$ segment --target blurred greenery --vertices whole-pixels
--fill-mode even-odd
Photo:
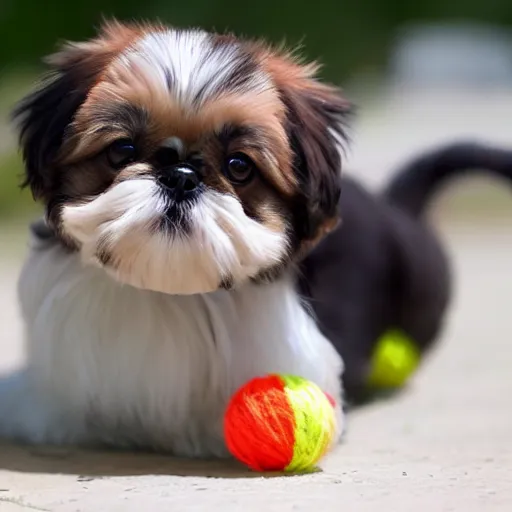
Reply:
[[[23,170],[21,159],[15,148],[15,136],[11,127],[8,122],[9,112],[15,101],[29,89],[33,80],[33,74],[24,70],[20,70],[16,73],[4,74],[0,83],[0,219],[9,217],[15,213],[17,215],[26,213],[27,216],[32,216],[37,209],[30,192],[26,190],[20,190],[19,184],[22,180]]]
[[[80,39],[90,37],[103,17],[115,16],[121,19],[161,19],[166,22],[182,26],[196,26],[223,31],[227,29],[251,36],[263,36],[276,42],[286,38],[292,45],[303,40],[307,56],[318,57],[328,65],[326,73],[329,78],[338,81],[345,78],[358,66],[382,66],[389,46],[394,38],[396,29],[404,24],[440,20],[473,20],[508,25],[512,24],[512,3],[508,0],[411,0],[393,1],[371,0],[317,0],[313,3],[309,0],[259,0],[255,2],[236,0],[190,0],[186,2],[167,0],[148,0],[141,2],[126,0],[76,0],[72,2],[65,0],[1,0],[0,13],[0,61],[10,65],[33,65],[43,55],[51,51],[58,39]]]
[[[324,64],[324,77],[336,83],[345,82],[357,73],[379,73],[385,69],[391,46],[401,27],[411,24],[436,21],[466,21],[491,22],[497,25],[512,25],[512,2],[508,0],[408,0],[394,1],[372,0],[293,0],[261,0],[254,2],[239,0],[191,0],[184,2],[168,0],[146,0],[142,2],[126,0],[0,0],[0,217],[21,209],[29,211],[33,209],[29,192],[20,193],[15,185],[23,169],[14,149],[15,144],[6,120],[9,107],[25,90],[38,68],[41,57],[53,51],[58,41],[69,39],[80,40],[92,36],[103,18],[116,17],[123,20],[138,19],[158,19],[179,26],[198,26],[219,31],[232,30],[242,35],[265,38],[277,42],[286,41],[288,45],[303,44],[306,57],[317,59]]]

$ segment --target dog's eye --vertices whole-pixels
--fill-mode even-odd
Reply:
[[[248,156],[242,153],[236,153],[231,155],[226,159],[225,166],[225,173],[228,179],[235,185],[244,185],[250,182],[254,176],[256,170],[256,166]]]
[[[136,160],[137,152],[134,143],[128,139],[121,139],[112,143],[107,149],[106,153],[109,164],[115,169],[119,169],[135,161]]]

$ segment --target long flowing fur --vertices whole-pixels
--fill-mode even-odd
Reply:
[[[0,436],[13,437],[26,442],[101,444],[155,449],[185,456],[221,456],[226,454],[222,433],[222,419],[227,402],[236,389],[253,376],[276,372],[295,374],[311,379],[341,402],[340,388],[341,360],[327,339],[322,336],[295,292],[293,281],[286,277],[266,285],[248,284],[236,291],[221,290],[210,294],[178,296],[143,290],[120,284],[95,267],[82,265],[78,254],[68,252],[53,240],[36,239],[21,275],[19,291],[28,344],[28,366],[18,373],[0,380]],[[338,406],[338,425],[342,426],[341,410]]]

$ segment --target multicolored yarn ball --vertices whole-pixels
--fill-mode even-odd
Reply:
[[[397,330],[390,330],[383,335],[378,341],[373,352],[368,383],[371,388],[378,389],[389,389],[398,388],[404,386],[407,381],[417,368],[420,362],[420,352],[411,338],[401,331]]]
[[[240,388],[231,399],[225,415],[224,430],[227,446],[233,456],[255,471],[277,471],[302,472],[313,469],[315,465],[328,450],[336,430],[336,422],[333,405],[334,401],[315,384],[305,379],[296,376],[275,374],[253,379]]]

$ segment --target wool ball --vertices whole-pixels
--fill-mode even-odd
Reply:
[[[297,376],[272,374],[264,377],[256,377],[244,385],[234,394],[227,407],[224,424],[224,430],[227,447],[233,456],[255,471],[274,471],[303,472],[313,469],[315,465],[328,450],[333,440],[336,429],[336,420],[334,410],[334,400],[320,389],[316,384]]]

